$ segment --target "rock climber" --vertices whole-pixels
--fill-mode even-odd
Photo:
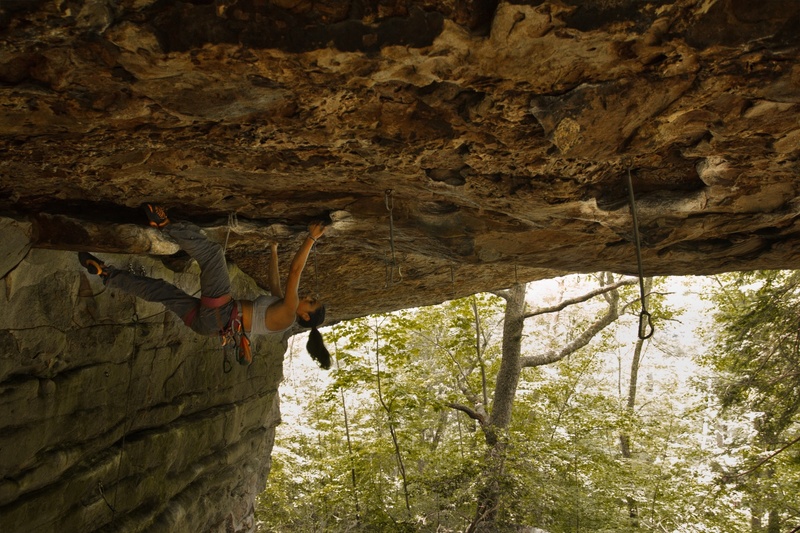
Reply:
[[[281,293],[277,256],[277,244],[272,243],[269,270],[270,296],[264,295],[253,300],[234,300],[231,295],[231,285],[222,247],[205,236],[199,227],[189,222],[170,220],[165,209],[157,204],[144,204],[144,208],[151,226],[161,230],[177,242],[200,265],[200,298],[194,297],[164,280],[135,275],[125,270],[117,269],[86,252],[79,253],[79,260],[89,273],[100,276],[106,286],[124,291],[147,301],[160,303],[181,318],[186,325],[201,335],[222,335],[224,345],[229,341],[236,342],[239,363],[248,364],[253,360],[249,348],[249,337],[256,335],[281,334],[290,328],[296,321],[300,326],[311,329],[306,347],[313,359],[324,369],[330,368],[330,355],[317,328],[324,322],[325,306],[311,296],[301,298],[298,293],[300,279],[312,247],[323,234],[326,227],[321,223],[311,223],[308,235],[292,260],[285,284],[285,293]]]

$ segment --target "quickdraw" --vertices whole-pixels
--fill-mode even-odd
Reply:
[[[654,330],[651,314],[647,310],[646,304],[647,302],[644,284],[644,275],[642,263],[641,244],[638,227],[638,221],[636,205],[631,174],[631,166],[628,162],[627,175],[627,182],[631,215],[632,216],[634,240],[636,251],[640,292],[641,310],[639,318],[639,339],[644,340],[648,339],[653,336]]]
[[[386,262],[386,277],[385,288],[390,287],[394,282],[395,268],[399,279],[402,283],[403,278],[401,270],[396,258],[394,236],[393,209],[393,190],[388,188],[385,192],[385,202],[386,208],[389,214],[389,230],[390,238],[391,262]]]
[[[231,364],[228,358],[228,353],[232,352],[235,360],[242,365],[248,365],[252,363],[252,356],[251,343],[249,338],[245,331],[240,317],[236,315],[230,322],[226,328],[220,332],[220,338],[224,356],[223,363],[223,372],[227,373],[231,371]]]

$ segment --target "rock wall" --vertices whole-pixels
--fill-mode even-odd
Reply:
[[[3,290],[0,294],[0,527],[4,533],[83,531],[239,532],[254,530],[253,504],[256,494],[265,488],[275,428],[280,421],[278,391],[286,342],[259,341],[254,362],[249,368],[234,363],[226,374],[218,339],[196,336],[164,308],[104,288],[96,276],[89,276],[78,263],[76,253],[33,249],[24,255],[26,227],[4,220],[0,258],[18,257],[15,265],[4,259]],[[196,263],[183,272],[172,272],[158,261],[138,256],[104,254],[106,262],[170,280],[191,293],[198,290]],[[237,295],[257,294],[254,283],[235,268],[230,269]]]
[[[269,242],[279,242],[284,273],[311,220],[328,217],[333,224],[310,258],[300,291],[317,293],[328,305],[329,322],[420,305],[564,273],[608,270],[635,275],[637,266],[626,177],[634,184],[645,275],[704,274],[733,270],[800,267],[800,3],[796,0],[443,0],[56,0],[3,0],[0,7],[0,269],[5,289],[0,312],[0,531],[246,531],[252,527],[251,502],[267,474],[284,345],[264,346],[254,365],[224,374],[215,341],[196,338],[157,308],[105,291],[80,271],[73,251],[87,250],[194,287],[174,246],[143,226],[139,204],[157,200],[176,218],[191,218],[227,247],[229,261],[265,288]],[[256,289],[234,268],[242,290]]]

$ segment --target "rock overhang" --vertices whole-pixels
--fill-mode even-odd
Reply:
[[[626,178],[630,170],[636,198],[646,275],[705,274],[736,269],[791,268],[798,264],[797,190],[800,90],[798,55],[800,8],[794,1],[773,0],[758,10],[739,0],[722,0],[697,6],[683,1],[364,3],[314,2],[86,2],[69,3],[8,3],[0,18],[5,33],[0,62],[0,100],[4,105],[0,136],[6,156],[0,164],[0,208],[5,216],[31,218],[39,227],[39,247],[162,254],[171,247],[135,229],[138,204],[158,200],[178,217],[192,218],[227,243],[228,257],[265,287],[268,242],[279,241],[284,269],[310,220],[329,217],[334,221],[304,276],[304,289],[329,301],[332,320],[420,305],[560,273],[606,270],[635,274],[635,253]],[[110,236],[109,226],[119,227],[126,238]],[[73,226],[84,242],[63,233]]]

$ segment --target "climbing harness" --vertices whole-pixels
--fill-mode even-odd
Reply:
[[[389,213],[390,244],[391,254],[391,262],[386,262],[387,269],[386,282],[386,287],[390,286],[394,281],[394,271],[396,267],[399,280],[402,281],[402,274],[399,266],[396,260],[394,238],[393,211],[393,190],[388,188],[385,192],[385,202],[386,208]]]
[[[641,253],[641,245],[638,227],[638,222],[636,206],[631,175],[631,164],[627,165],[627,183],[629,195],[630,210],[632,215],[634,240],[636,251],[640,292],[640,299],[642,309],[639,316],[639,328],[638,335],[641,340],[645,340],[651,337],[654,332],[651,315],[647,310],[646,303],[646,297],[644,285],[644,277]]]
[[[231,320],[226,330],[220,332],[220,337],[224,355],[223,364],[223,372],[227,373],[231,371],[231,364],[227,356],[228,351],[232,352],[235,360],[240,364],[245,365],[249,365],[252,361],[251,341],[245,332],[240,315]]]
[[[214,310],[218,333],[223,351],[223,373],[229,373],[232,368],[227,356],[230,351],[233,355],[235,360],[242,365],[249,365],[252,361],[252,353],[250,340],[243,328],[243,308],[241,302],[236,301],[233,306],[230,317],[223,318],[219,310],[232,300],[230,293],[216,298],[201,296],[199,305],[193,309],[183,317],[184,323],[190,327],[196,318],[199,311],[204,308]]]
[[[228,327],[224,330],[223,344],[223,350],[226,346],[233,351],[234,357],[239,364],[248,365],[252,362],[251,342],[245,331],[244,325],[245,305],[240,301],[236,301]]]

